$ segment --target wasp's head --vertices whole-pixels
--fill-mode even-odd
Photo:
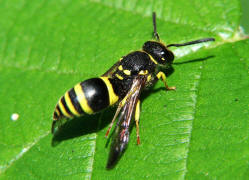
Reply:
[[[157,34],[156,18],[156,14],[157,13],[153,12],[153,22],[154,32],[154,36],[157,41],[149,41],[145,42],[143,46],[143,50],[152,56],[157,63],[163,65],[171,65],[174,59],[174,55],[169,49],[168,51],[168,47],[174,46],[175,47],[179,47],[184,46],[201,43],[209,41],[215,41],[215,39],[213,38],[208,38],[200,39],[184,43],[180,44],[170,44],[166,46],[160,42],[160,38],[158,32]]]
[[[143,50],[152,56],[158,63],[159,64],[163,65],[167,64],[168,65],[172,64],[172,63],[174,59],[174,55],[171,51],[166,48],[166,46],[159,42],[155,41],[146,41],[143,46]]]

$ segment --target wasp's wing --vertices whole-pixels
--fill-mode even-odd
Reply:
[[[107,77],[111,77],[114,72],[115,72],[119,65],[120,65],[121,61],[116,62],[107,72],[106,72],[101,76]]]
[[[117,123],[113,137],[113,142],[112,140],[111,148],[108,159],[107,166],[108,169],[113,168],[119,159],[126,148],[129,141],[129,137],[130,131],[129,133],[130,127],[130,123],[134,113],[136,105],[139,99],[139,97],[141,90],[145,83],[145,80],[141,78],[138,77],[134,79],[132,86],[130,90],[127,94],[130,94],[126,100],[121,110],[121,112],[119,116],[119,119]]]

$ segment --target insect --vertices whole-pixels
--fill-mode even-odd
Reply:
[[[56,129],[60,127],[60,121],[63,119],[77,117],[87,114],[91,114],[96,113],[106,108],[115,104],[118,104],[116,112],[107,131],[106,136],[107,137],[115,120],[117,119],[117,123],[115,129],[110,152],[107,164],[107,168],[112,168],[116,163],[126,148],[129,141],[130,127],[131,121],[134,116],[136,127],[137,144],[140,144],[139,127],[140,105],[140,95],[143,89],[154,84],[159,80],[163,81],[166,90],[175,90],[175,87],[168,87],[166,80],[166,76],[164,72],[160,70],[159,66],[170,67],[174,59],[174,54],[168,48],[172,46],[178,47],[210,41],[214,41],[214,38],[208,38],[196,40],[181,44],[174,44],[164,45],[160,40],[159,34],[157,33],[156,18],[156,14],[154,11],[153,16],[154,40],[145,42],[143,45],[142,50],[132,52],[124,56],[105,73],[99,77],[86,80],[77,84],[60,98],[54,110],[52,128],[52,133],[54,133]]]

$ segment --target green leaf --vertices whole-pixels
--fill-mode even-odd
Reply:
[[[240,31],[240,4],[238,0],[223,1],[219,0],[205,1],[192,0],[191,2],[183,0],[153,1],[103,1],[99,0],[83,1],[9,1],[3,0],[0,4],[0,100],[0,179],[142,179],[146,178],[153,179],[248,179],[249,135],[249,103],[248,58],[249,42]],[[152,10],[157,12],[158,31],[162,40],[166,43],[179,43],[206,37],[215,37],[217,41],[180,48],[172,48],[176,56],[174,72],[168,79],[168,84],[178,88],[175,92],[164,90],[161,82],[143,94],[143,100],[140,127],[141,146],[136,145],[135,129],[133,129],[128,148],[115,168],[109,171],[105,169],[109,149],[105,148],[106,142],[104,135],[115,112],[114,108],[98,114],[70,121],[63,134],[55,145],[50,131],[54,107],[58,99],[69,89],[79,82],[102,74],[122,56],[141,47],[144,42],[152,38]],[[16,119],[12,117],[14,113],[20,116]]]
[[[249,16],[249,10],[248,12],[249,8],[249,1],[245,0],[241,0],[241,14],[242,12],[241,19],[241,25],[244,31],[247,33],[249,32],[249,24],[248,20]]]

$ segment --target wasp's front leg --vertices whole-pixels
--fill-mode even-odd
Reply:
[[[137,142],[138,146],[140,143],[139,128],[139,124],[140,112],[140,100],[138,100],[136,105],[135,114],[135,118],[136,128]]]
[[[166,77],[165,72],[164,74],[161,70],[160,72],[158,72],[156,76],[158,80],[162,80],[164,84],[166,89],[169,90],[174,90],[177,88],[174,86],[170,87],[168,86],[166,81]]]

